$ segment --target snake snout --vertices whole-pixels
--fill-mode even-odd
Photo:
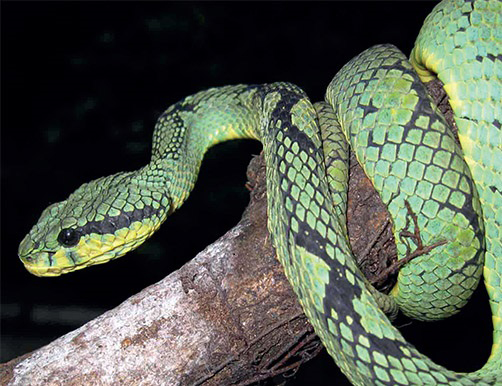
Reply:
[[[27,270],[31,273],[37,276],[57,276],[61,274],[61,270],[53,266],[53,258],[54,252],[39,250],[40,242],[34,241],[28,233],[21,242],[18,249],[18,255]]]
[[[23,262],[26,261],[33,261],[34,257],[32,254],[35,249],[36,249],[36,245],[32,240],[29,234],[23,238],[18,248],[18,254],[20,258]]]
[[[52,266],[52,255],[55,253],[47,252],[33,252],[27,255],[18,254],[25,267],[29,272],[37,276],[59,276],[61,273],[61,269]]]

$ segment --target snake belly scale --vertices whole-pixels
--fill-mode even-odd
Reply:
[[[226,86],[202,91],[171,106],[158,120],[154,132],[151,162],[140,170],[115,174],[84,184],[64,201],[49,206],[19,246],[20,258],[31,273],[41,276],[55,276],[120,257],[146,240],[187,197],[195,183],[205,150],[216,143],[237,138],[253,138],[262,141],[267,166],[268,226],[278,256],[306,314],[331,356],[352,383],[359,385],[427,384],[461,385],[502,384],[502,243],[502,108],[501,104],[502,52],[502,2],[494,0],[482,1],[446,0],[436,6],[426,20],[412,52],[410,64],[398,49],[390,45],[373,46],[353,59],[340,70],[327,88],[326,101],[313,106],[303,91],[290,83]],[[398,282],[389,296],[376,294],[356,266],[347,239],[345,223],[348,143],[390,211],[400,260],[416,247],[417,241],[402,235],[409,229],[412,209],[424,245],[438,244],[429,253],[411,260],[400,269]],[[435,364],[406,341],[381,310],[382,299],[393,301],[409,316],[424,320],[438,319],[457,313],[470,297],[482,274],[489,294],[494,328],[492,354],[483,368],[471,374],[456,373]],[[458,125],[461,148],[424,89],[420,79],[428,81],[437,75],[444,84]]]

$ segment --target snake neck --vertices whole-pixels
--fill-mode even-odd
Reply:
[[[153,182],[163,186],[169,196],[171,207],[171,212],[180,207],[188,197],[193,188],[205,153],[211,146],[224,141],[240,138],[257,138],[257,128],[259,124],[258,115],[253,107],[253,95],[258,91],[256,86],[237,85],[211,89],[200,92],[184,99],[168,108],[159,118],[156,124],[153,137],[153,148],[151,162],[141,171],[141,175],[147,175]]]

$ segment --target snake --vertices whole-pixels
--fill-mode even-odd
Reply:
[[[83,184],[65,200],[48,206],[19,246],[19,256],[29,272],[38,276],[56,276],[120,257],[144,242],[187,198],[194,185],[206,150],[219,142],[240,138],[252,138],[262,142],[266,165],[268,228],[276,253],[304,311],[327,350],[350,382],[356,385],[406,385],[410,384],[475,385],[502,384],[502,131],[502,23],[502,2],[495,0],[445,0],[436,5],[423,24],[409,58],[391,44],[376,45],[359,54],[339,70],[327,88],[325,101],[314,104],[298,86],[283,82],[254,85],[236,85],[211,88],[191,95],[170,106],[159,118],[154,128],[151,161],[139,170],[122,172]],[[481,369],[470,373],[457,373],[436,364],[404,339],[385,314],[385,303],[397,306],[405,315],[421,320],[437,320],[460,312],[483,276],[488,295],[493,319],[493,342],[491,354]],[[395,285],[388,295],[377,292],[357,267],[347,238],[346,219],[348,152],[350,147],[391,214],[399,262],[404,259]],[[423,83],[438,78],[443,84],[453,110],[459,141],[429,96]],[[419,246],[429,246],[427,253],[408,259]]]

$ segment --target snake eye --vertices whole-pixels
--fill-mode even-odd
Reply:
[[[57,238],[57,241],[61,244],[66,247],[70,247],[75,245],[79,242],[80,236],[79,232],[74,229],[68,228],[66,229],[62,229]]]

